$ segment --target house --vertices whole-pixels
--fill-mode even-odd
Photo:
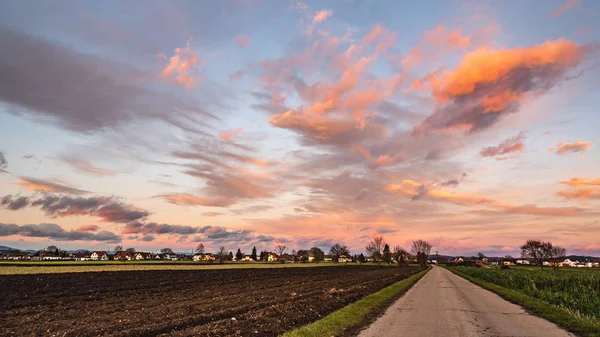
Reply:
[[[129,261],[133,258],[131,253],[127,251],[117,251],[113,257],[114,260],[123,261]]]
[[[78,252],[74,254],[73,255],[74,260],[79,261],[86,261],[91,260],[91,254],[88,252]],[[107,257],[108,259],[108,256]]]
[[[515,261],[517,265],[530,265],[530,261],[526,259],[518,259]]]
[[[452,263],[458,264],[460,263],[464,263],[464,259],[463,258],[459,256],[460,257],[455,257],[452,261]]]
[[[138,260],[151,260],[152,258],[152,254],[150,253],[141,252],[137,252],[133,255],[133,259]]]
[[[30,260],[31,258],[31,254],[27,252],[23,252],[16,250],[10,250],[6,251],[0,251],[0,259],[7,260]]]
[[[270,262],[278,261],[279,257],[276,253],[270,252],[268,252],[266,253],[267,257],[267,261]]]
[[[153,258],[155,260],[165,260],[166,258],[166,254],[158,253],[159,254],[155,254]]]
[[[108,255],[106,252],[102,251],[95,251],[90,255],[90,259],[96,261],[104,261],[108,260]]]
[[[329,262],[333,261],[333,256],[331,255],[324,255],[323,261],[325,262]]]
[[[42,260],[45,261],[53,261],[62,260],[62,257],[60,256],[53,256],[47,255],[49,256],[42,256]]]
[[[164,259],[167,260],[174,261],[178,260],[178,258],[176,254],[175,254],[168,253],[164,254]]]
[[[315,256],[312,254],[311,253],[308,257],[308,262],[313,262],[315,260]]]
[[[214,261],[216,259],[214,255],[210,253],[206,253],[208,254],[195,254],[193,257],[193,261],[200,262]]]
[[[564,266],[573,267],[575,267],[577,263],[577,261],[573,261],[567,258],[567,259],[564,260],[563,263]]]
[[[338,258],[338,262],[341,263],[345,263],[352,262],[352,257],[348,255],[344,254],[341,254]]]

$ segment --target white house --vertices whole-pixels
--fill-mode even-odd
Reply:
[[[268,252],[267,255],[267,261],[269,262],[273,262],[278,260],[278,258],[279,258],[277,254],[270,252]]]
[[[352,258],[350,256],[343,254],[338,257],[338,261],[339,263],[343,263],[352,262]]]
[[[101,260],[104,261],[108,260],[108,255],[106,252],[102,251],[95,251],[90,255],[90,259],[93,260],[97,261]]]
[[[517,265],[530,265],[530,261],[526,259],[517,259],[516,262]]]
[[[563,265],[571,267],[575,267],[575,266],[577,262],[575,261],[573,261],[567,258],[563,261]]]

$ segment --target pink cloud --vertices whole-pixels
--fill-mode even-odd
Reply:
[[[564,155],[572,153],[585,152],[591,148],[593,144],[592,142],[582,141],[578,141],[574,143],[565,143],[559,142],[556,148],[549,148],[549,152],[554,152],[559,155]]]
[[[235,136],[240,134],[243,133],[243,127],[239,127],[241,128],[234,129],[230,129],[222,132],[219,136],[220,139],[224,141],[228,141]]]
[[[507,157],[498,157],[501,156],[508,155],[516,153],[522,153],[525,148],[523,141],[525,137],[524,133],[521,133],[515,137],[506,140],[497,146],[483,148],[480,152],[480,156],[485,157],[496,157],[496,160],[500,160],[507,159]]]
[[[566,0],[566,2],[557,10],[552,12],[551,15],[552,17],[556,18],[560,17],[563,13],[579,4],[579,0]]]
[[[567,181],[562,181],[559,183],[564,184],[574,187],[577,187],[589,185],[594,186],[600,186],[600,178],[595,180],[577,177],[574,177]]]
[[[75,229],[75,231],[81,232],[85,232],[89,231],[90,232],[94,232],[98,230],[99,230],[100,227],[96,225],[84,225]]]
[[[247,36],[243,35],[236,35],[234,39],[236,46],[240,48],[246,48],[250,46],[251,44],[251,42]]]
[[[319,23],[324,21],[329,17],[333,15],[333,11],[329,10],[319,10],[321,11],[317,11],[313,17],[312,22],[314,24]]]
[[[196,86],[199,78],[196,72],[196,68],[200,63],[200,59],[197,53],[191,50],[190,45],[190,40],[185,48],[176,48],[174,51],[174,55],[169,58],[169,62],[162,71],[161,76],[167,80],[183,86],[190,90]]]

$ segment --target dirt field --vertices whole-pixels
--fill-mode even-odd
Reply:
[[[318,319],[327,314],[420,270],[416,267],[399,268],[359,266],[340,267],[182,271],[153,271],[18,275],[0,276],[0,336],[151,336],[162,335],[183,336],[274,336]]]

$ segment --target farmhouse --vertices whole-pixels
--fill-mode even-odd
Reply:
[[[267,261],[269,262],[273,262],[278,260],[279,256],[275,253],[271,252],[268,252],[266,253],[267,257]]]
[[[348,255],[344,254],[341,254],[338,258],[338,262],[341,263],[353,262],[352,261],[352,257]]]
[[[213,254],[209,253],[204,253],[206,254],[195,254],[193,257],[193,261],[197,261],[195,262],[202,261],[213,261],[215,260],[215,256]]]
[[[464,259],[463,258],[459,256],[460,257],[455,257],[452,261],[452,263],[458,264],[459,263],[464,263]]]
[[[530,265],[530,261],[526,259],[518,259],[515,261],[517,265]]]
[[[30,260],[31,258],[31,254],[27,252],[23,252],[16,250],[9,250],[5,251],[0,251],[0,259],[5,260]]]
[[[324,255],[323,261],[326,262],[331,262],[333,260],[333,256],[331,255]]]
[[[74,260],[79,261],[86,261],[91,260],[91,254],[88,252],[78,252],[74,254],[73,255]],[[107,257],[108,259],[108,256]]]
[[[93,260],[97,261],[101,260],[104,261],[108,260],[108,255],[106,252],[102,251],[95,251],[90,255],[90,259]]]
[[[114,260],[124,261],[128,261],[132,260],[132,255],[130,252],[126,251],[119,251],[118,253],[117,251],[113,257]]]

